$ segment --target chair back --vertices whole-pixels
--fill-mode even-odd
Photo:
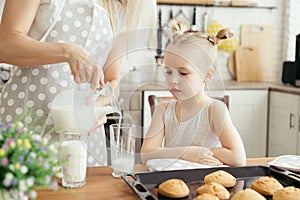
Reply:
[[[152,117],[155,108],[159,103],[165,101],[169,101],[176,98],[172,97],[173,96],[164,96],[158,97],[155,95],[149,95],[148,98],[148,102],[150,106],[151,111],[151,115]],[[229,102],[230,96],[228,95],[224,95],[224,97],[211,97],[213,98],[221,101],[224,102],[228,109],[229,109]]]

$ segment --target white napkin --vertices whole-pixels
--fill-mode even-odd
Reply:
[[[276,158],[272,161],[267,164],[272,165],[281,168],[286,169],[291,171],[300,172],[300,156],[296,155],[284,155]]]
[[[205,168],[220,167],[224,167],[227,165],[217,166],[207,165],[191,162],[179,159],[151,159],[153,160],[148,160],[146,163],[147,168],[151,171],[166,171],[173,170],[190,169]]]

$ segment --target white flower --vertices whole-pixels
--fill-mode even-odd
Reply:
[[[48,139],[47,138],[43,138],[42,145],[46,146],[48,143]]]
[[[15,176],[11,173],[6,173],[5,178],[6,179],[9,181],[12,181],[14,177]]]
[[[11,184],[14,177],[12,173],[6,173],[5,178],[3,182],[3,184],[5,187],[9,187]]]
[[[25,180],[20,180],[19,183],[19,190],[23,192],[27,190],[27,188]]]
[[[7,188],[11,185],[11,181],[10,181],[6,179],[4,179],[3,182],[3,186],[7,187]]]
[[[41,142],[42,141],[42,137],[41,136],[37,134],[33,134],[32,137],[32,139],[38,142]]]
[[[27,166],[23,165],[22,165],[20,169],[20,171],[24,174],[25,174],[29,171],[28,170]]]
[[[34,179],[32,178],[28,178],[26,182],[27,182],[27,186],[30,187],[32,187],[34,184]]]
[[[33,190],[33,192],[32,190],[29,194],[29,197],[32,199],[36,199],[37,195],[37,192]]]
[[[10,170],[14,171],[15,169],[14,165],[12,164],[10,164],[9,167]]]
[[[3,137],[1,133],[0,136],[0,140],[3,140]]]
[[[20,121],[19,120],[16,124],[18,128],[23,128],[24,126],[24,124]]]
[[[52,155],[57,155],[58,153],[58,149],[54,146],[56,145],[51,144],[50,146],[49,144],[49,150],[54,154]]]
[[[35,152],[31,152],[30,154],[30,158],[31,157],[35,159],[37,156]]]

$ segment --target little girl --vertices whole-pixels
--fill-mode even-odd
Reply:
[[[205,89],[215,74],[217,47],[221,40],[230,38],[234,35],[230,30],[226,29],[220,30],[216,36],[207,36],[200,32],[186,32],[181,25],[177,23],[172,28],[175,32],[171,44],[167,47],[165,57],[165,74],[166,84],[175,99],[168,102],[161,102],[155,109],[147,135],[143,143],[141,151],[141,157],[144,164],[149,159],[170,158],[176,158],[198,163],[210,165],[220,165],[224,164],[232,166],[242,166],[246,164],[246,159],[244,146],[239,134],[232,122],[226,105],[221,101],[209,97]]]

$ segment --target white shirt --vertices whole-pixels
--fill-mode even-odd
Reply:
[[[208,147],[206,148],[217,147],[222,147],[218,137],[215,135],[211,129],[209,121],[209,116],[208,111],[210,106],[214,100],[210,99],[193,117],[188,120],[183,122],[179,122],[176,117],[175,106],[177,101],[175,100],[170,101],[164,115],[165,133],[165,142],[164,147],[178,147],[195,146]]]

